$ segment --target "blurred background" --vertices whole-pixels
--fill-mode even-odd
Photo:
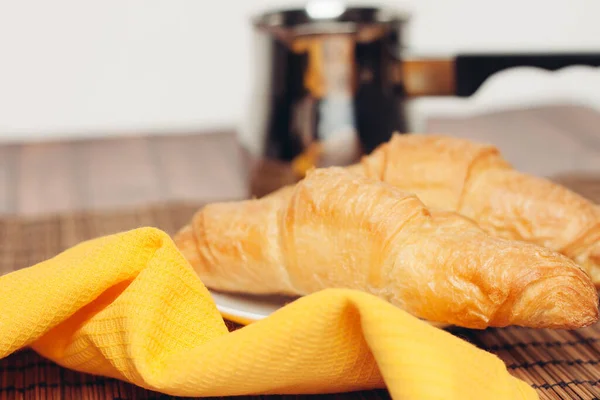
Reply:
[[[110,207],[169,200],[203,201],[246,196],[247,171],[235,146],[241,136],[247,149],[263,146],[255,155],[287,162],[309,162],[311,147],[285,150],[298,144],[265,143],[265,114],[280,114],[281,97],[266,104],[267,81],[278,74],[267,61],[274,58],[257,47],[251,18],[269,10],[303,9],[308,3],[288,0],[105,0],[97,3],[74,0],[0,0],[0,212],[47,212],[90,207]],[[600,2],[593,0],[380,0],[343,3],[349,7],[377,7],[409,14],[400,38],[403,58],[443,60],[425,74],[416,66],[410,82],[417,96],[402,96],[398,116],[402,123],[382,126],[387,135],[398,125],[403,132],[441,133],[494,143],[511,163],[523,171],[549,177],[576,175],[589,182],[600,172],[600,24]],[[504,62],[502,56],[541,54],[560,57],[564,53],[591,56],[591,62],[574,62],[559,68],[542,69],[522,64],[489,72]],[[372,109],[362,117],[361,140],[376,143],[384,139],[370,131],[378,124],[380,104],[367,97],[362,102]],[[494,62],[469,64],[456,78],[455,64],[444,62],[459,54],[496,55]],[[283,138],[291,126],[305,126],[316,115],[314,110],[270,128]],[[275,185],[284,182],[273,170],[289,168],[276,162],[269,173]],[[341,70],[331,69],[334,79],[343,75],[343,64]],[[457,86],[473,89],[458,96]],[[294,69],[289,65],[280,70],[285,74]],[[364,73],[359,79],[373,79]]]
[[[280,0],[231,0],[209,1],[187,0],[106,0],[102,2],[22,0],[0,0],[0,140],[23,140],[58,137],[102,136],[135,132],[211,131],[217,128],[235,128],[244,117],[250,97],[253,61],[250,17],[265,10],[301,6],[304,2]],[[594,0],[403,0],[364,0],[357,4],[389,7],[409,11],[412,15],[404,41],[409,50],[419,54],[445,55],[459,52],[600,50],[599,2]],[[495,102],[501,105],[576,101],[594,106],[600,103],[600,78],[583,70],[564,81],[548,79],[542,74],[536,80],[525,70],[501,75],[478,95],[483,103]],[[421,120],[439,111],[465,112],[477,109],[472,99],[431,99],[419,100],[413,113],[423,129]]]

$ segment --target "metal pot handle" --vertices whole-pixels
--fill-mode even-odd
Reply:
[[[425,58],[413,57],[399,60],[394,76],[395,82],[403,87],[406,97],[436,96],[447,96],[468,97],[474,94],[489,77],[498,72],[515,67],[532,67],[550,71],[554,71],[574,65],[600,67],[600,52],[578,52],[533,53],[465,53],[451,57]]]

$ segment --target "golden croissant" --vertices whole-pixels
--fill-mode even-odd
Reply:
[[[508,239],[528,241],[561,253],[575,261],[588,272],[596,286],[600,287],[600,207],[588,200],[560,185],[545,179],[525,174],[513,169],[495,146],[447,136],[426,134],[395,134],[389,141],[381,145],[357,164],[347,167],[348,171],[386,182],[406,191],[414,193],[430,208],[453,211],[472,219],[483,229],[492,235]],[[278,196],[288,191],[287,187],[269,195]]]
[[[489,235],[468,219],[451,212],[432,212],[414,195],[382,182],[350,173],[340,167],[312,170],[300,183],[285,189],[281,195],[241,201],[209,204],[196,212],[190,223],[174,235],[174,241],[208,288],[220,291],[301,296],[327,288],[349,288],[371,293],[420,318],[436,323],[451,324],[471,328],[514,325],[571,329],[589,325],[598,320],[597,293],[588,275],[569,259],[548,249],[525,242],[511,241]]]
[[[414,193],[429,207],[457,212],[474,220],[483,229],[493,235],[509,239],[528,241],[561,253],[572,259],[587,270],[596,284],[600,284],[600,208],[595,204],[562,186],[545,179],[525,174],[513,169],[494,146],[441,135],[397,135],[364,158],[360,164],[350,167],[352,171],[389,183],[401,189]]]

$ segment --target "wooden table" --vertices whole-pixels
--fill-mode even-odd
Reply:
[[[230,131],[207,134],[162,136],[138,136],[97,140],[0,145],[0,214],[34,215],[74,210],[115,208],[164,201],[206,201],[241,198],[246,195],[243,168],[235,136]],[[600,172],[600,113],[587,108],[572,106],[559,106],[526,110],[510,111],[464,119],[435,119],[430,121],[428,131],[443,133],[495,143],[518,169],[535,174],[553,177],[564,174],[576,174],[594,179]]]
[[[29,245],[31,250],[23,249],[7,261],[0,241],[0,274],[13,269],[12,263],[21,267],[53,256],[59,246],[68,246],[75,243],[55,243],[54,231],[65,219],[44,216],[69,214],[74,211],[134,209],[151,204],[175,202],[198,204],[214,200],[242,198],[246,196],[244,169],[235,137],[230,131],[210,134],[160,136],[141,136],[94,140],[0,145],[0,214],[12,221],[25,217],[29,222],[19,225],[23,237],[34,234],[45,239]],[[430,121],[428,131],[448,134],[495,143],[515,166],[524,171],[564,181],[577,186],[579,192],[592,198],[600,198],[600,112],[570,105],[527,110],[509,111],[459,120],[435,119]],[[33,353],[0,361],[1,371],[0,382],[7,382],[7,374],[19,372],[25,377],[15,386],[0,392],[0,400],[11,399],[80,398],[104,400],[110,398],[150,398],[147,392],[122,383],[86,376],[52,366]],[[536,385],[544,398],[559,398],[575,388],[600,389],[600,380],[582,382],[572,378],[573,382]],[[332,396],[328,397],[386,398],[386,391],[374,391],[366,394]],[[108,229],[120,216],[113,215],[94,225],[97,229]],[[489,348],[494,348],[493,335],[470,338]],[[53,376],[54,383],[40,385],[36,377],[42,371]],[[518,372],[536,366],[516,362],[508,366]],[[567,338],[565,343],[592,340],[585,335]],[[516,338],[505,349],[523,346],[523,338]],[[63,241],[68,241],[70,236],[64,234]],[[77,230],[70,221],[70,230]],[[184,214],[177,223],[183,223]]]

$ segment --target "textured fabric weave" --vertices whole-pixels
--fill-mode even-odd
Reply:
[[[510,375],[500,359],[442,330],[433,327],[373,296],[358,291],[331,289],[301,298],[263,320],[229,333],[209,293],[165,232],[152,228],[141,228],[84,242],[42,263],[0,277],[0,359],[24,347],[29,347],[60,365],[79,371],[121,379],[149,389],[180,396],[223,396],[247,394],[296,394],[337,392],[387,387],[394,399],[538,399],[536,392],[523,382]]]

